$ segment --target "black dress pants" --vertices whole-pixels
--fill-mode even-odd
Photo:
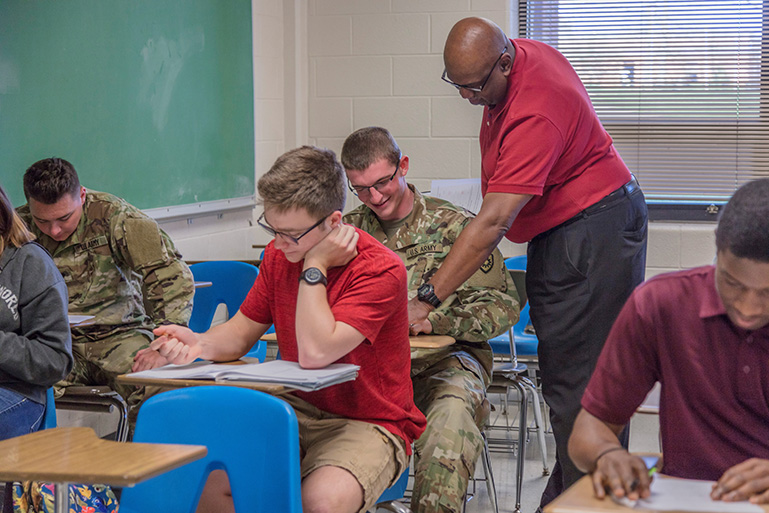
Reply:
[[[568,440],[580,407],[580,401],[611,327],[632,290],[643,281],[645,272],[648,215],[644,197],[636,182],[634,187],[624,186],[566,222],[534,238],[528,246],[526,285],[530,306],[531,319],[539,341],[538,352],[544,398],[548,405],[556,443],[556,462],[541,501],[543,507],[583,475],[570,460],[567,450]],[[627,446],[627,428],[623,445]]]

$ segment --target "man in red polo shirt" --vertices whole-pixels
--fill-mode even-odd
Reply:
[[[628,421],[657,380],[661,383],[660,422],[664,465],[661,472],[679,477],[717,481],[711,498],[769,504],[769,178],[748,183],[739,189],[724,208],[716,232],[717,264],[655,277],[636,289],[622,310],[610,334],[582,400],[583,409],[577,418],[569,446],[572,458],[581,469],[592,473],[596,497],[604,498],[607,487],[614,496],[635,499],[648,496],[650,479],[643,461],[620,447],[616,435]]]
[[[552,47],[527,39],[510,40],[496,24],[482,18],[465,18],[451,29],[444,48],[444,80],[455,86],[463,98],[484,108],[480,137],[483,203],[477,217],[463,230],[443,264],[409,306],[410,323],[418,322],[477,270],[504,235],[516,243],[528,242],[527,291],[531,307],[531,318],[539,340],[539,358],[544,396],[550,408],[557,452],[554,470],[542,499],[543,506],[582,475],[568,458],[567,441],[579,408],[579,402],[609,330],[624,301],[644,276],[646,247],[647,213],[643,194],[598,119],[583,84],[567,60]]]
[[[336,362],[360,365],[358,379],[313,392],[295,392],[282,397],[294,407],[299,423],[303,505],[304,511],[365,512],[405,469],[413,442],[424,431],[426,420],[414,403],[410,372],[410,346],[408,336],[406,271],[400,258],[365,232],[341,223],[346,193],[345,172],[332,151],[306,146],[284,153],[258,182],[258,191],[265,209],[258,223],[275,238],[266,248],[258,278],[236,316],[200,335],[180,326],[165,326],[155,329],[156,339],[150,347],[174,363],[187,363],[199,357],[217,362],[242,357],[274,323],[281,357],[307,368],[320,368]],[[216,470],[206,485],[197,513],[225,513],[234,510],[226,476]]]

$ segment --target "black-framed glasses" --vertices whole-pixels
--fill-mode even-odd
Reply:
[[[493,72],[501,58],[507,51],[507,47],[506,45],[502,52],[494,63],[491,69],[482,83],[479,87],[474,87],[466,85],[459,84],[454,82],[447,77],[447,72],[445,68],[444,69],[441,79],[445,82],[453,86],[458,89],[464,89],[476,93],[480,93],[483,89],[490,78]]]
[[[299,236],[293,236],[276,230],[267,224],[262,222],[265,214],[263,212],[258,219],[257,224],[268,233],[275,238],[280,237],[287,241],[291,242],[296,245],[299,245],[299,240],[321,224],[330,214],[326,215]]]
[[[374,185],[366,186],[352,185],[348,177],[347,181],[349,189],[352,191],[355,196],[370,194],[370,189],[372,188],[381,193],[381,190],[389,184],[393,180],[397,173],[400,167],[400,159],[393,173],[389,178],[384,178],[378,181]]]

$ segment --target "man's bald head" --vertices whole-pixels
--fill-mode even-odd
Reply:
[[[453,82],[466,84],[487,73],[489,64],[495,60],[506,46],[510,47],[509,40],[505,34],[499,26],[487,19],[475,17],[469,17],[461,20],[454,25],[448,35],[444,49],[444,64],[448,75]]]

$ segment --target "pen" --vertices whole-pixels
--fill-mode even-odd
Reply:
[[[648,474],[650,478],[651,477],[658,472],[658,469],[656,465],[654,466],[653,466],[648,470]]]

